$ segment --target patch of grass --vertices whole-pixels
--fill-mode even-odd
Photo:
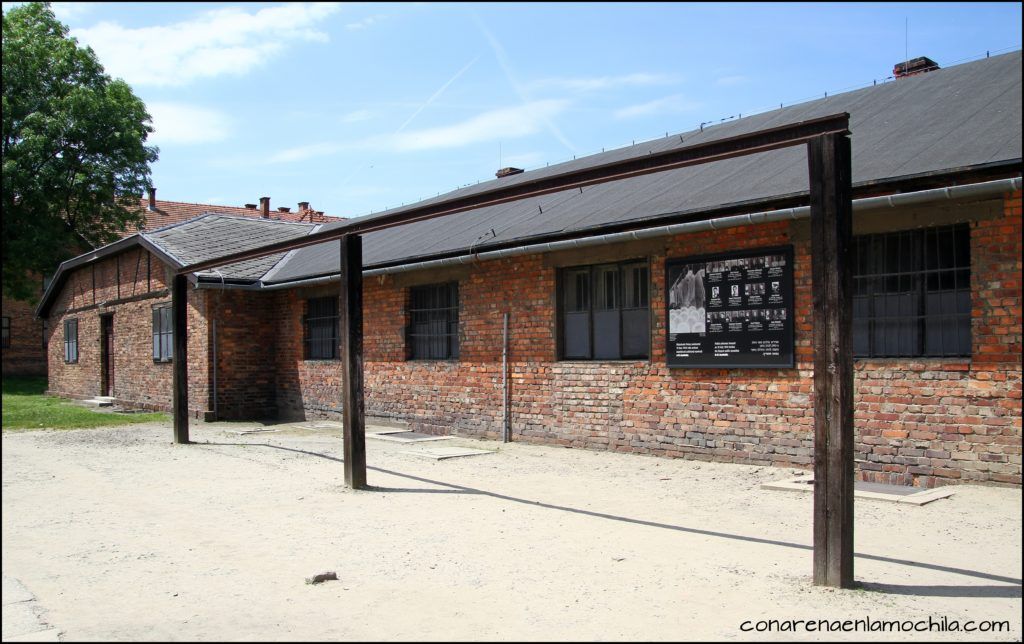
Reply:
[[[46,378],[32,377],[4,377],[2,389],[2,427],[4,431],[18,429],[71,429],[121,425],[168,420],[168,415],[161,413],[131,414],[127,415],[97,412],[79,406],[58,398],[43,395],[47,385]]]

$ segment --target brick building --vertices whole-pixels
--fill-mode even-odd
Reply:
[[[364,347],[367,415],[408,422],[419,430],[498,437],[507,423],[515,440],[699,459],[807,467],[813,463],[811,300],[806,162],[802,149],[788,149],[507,203],[368,234],[364,238]],[[854,335],[857,475],[864,480],[929,486],[959,481],[1021,485],[1021,53],[1014,52],[568,162],[578,168],[845,111],[851,114],[854,204]],[[208,418],[295,418],[338,415],[341,377],[338,356],[338,244],[326,243],[193,275],[188,295],[190,413]],[[75,398],[110,393],[126,404],[165,410],[171,407],[168,269],[310,233],[326,225],[208,215],[131,237],[63,264],[38,308],[49,321],[50,391]],[[758,337],[759,365],[731,363],[728,349],[686,368],[671,367],[716,331]],[[501,171],[495,181],[509,183],[564,167],[529,172]],[[754,304],[778,292],[779,307],[760,309]],[[508,314],[507,355],[503,329]]]
[[[13,299],[3,296],[2,301],[2,373],[6,376],[38,376],[47,374],[45,320],[35,318],[33,303]],[[259,206],[252,204],[239,207],[156,200],[156,188],[151,188],[146,198],[140,200],[140,207],[145,217],[145,225],[140,229],[125,232],[124,237],[140,231],[153,230],[170,224],[187,220],[208,212],[214,212],[242,217],[259,218],[282,221],[321,223],[339,220],[309,207],[309,202],[300,202],[295,212],[289,207],[279,207],[272,211],[270,207],[269,198],[262,198]],[[39,278],[40,296],[44,289],[44,280]]]

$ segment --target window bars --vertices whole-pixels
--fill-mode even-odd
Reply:
[[[459,349],[458,326],[459,315],[458,282],[413,287],[410,289],[409,322],[407,329],[407,351],[409,359],[417,360],[421,359],[432,360],[459,359]]]
[[[855,238],[852,256],[853,270],[853,351],[857,357],[946,357],[971,355],[970,239],[968,224],[957,224],[951,226],[859,236]]]
[[[304,318],[304,358],[309,360],[316,359],[339,359],[338,297],[321,297],[307,299],[307,312]]]

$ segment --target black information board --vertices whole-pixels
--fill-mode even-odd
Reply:
[[[793,330],[793,252],[791,246],[666,260],[666,292],[667,363],[669,367],[794,367]]]

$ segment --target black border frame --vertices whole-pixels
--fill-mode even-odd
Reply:
[[[781,246],[762,247],[681,257],[666,257],[664,264],[663,306],[665,365],[671,369],[791,369],[796,367],[795,321],[796,295],[794,287],[795,279],[794,246],[790,244]],[[669,326],[669,264],[677,264],[696,263],[769,254],[785,254],[790,268],[787,272],[788,287],[793,299],[789,307],[789,323],[786,331],[792,351],[787,362],[772,364],[693,364],[679,365],[670,363]]]

